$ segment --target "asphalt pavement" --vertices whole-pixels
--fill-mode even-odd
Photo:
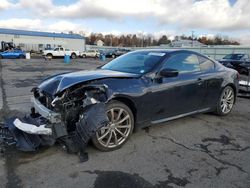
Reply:
[[[250,185],[250,98],[238,98],[235,108],[229,116],[221,117],[210,114],[201,114],[176,120],[142,130],[138,130],[121,149],[111,152],[101,152],[94,148],[90,142],[87,151],[90,159],[84,163],[80,163],[78,156],[66,153],[60,146],[55,146],[32,153],[26,153],[10,150],[0,156],[0,187],[67,187],[120,188],[138,188],[143,187],[147,188],[162,187],[166,188],[175,187],[199,188],[222,187],[228,188],[235,187],[248,188]],[[80,59],[74,60],[69,64],[64,64],[62,59],[47,61],[40,59],[24,60],[0,60],[0,122],[12,116],[28,113],[31,105],[30,100],[30,90],[40,82],[44,77],[61,72],[93,69],[104,64],[96,59]]]

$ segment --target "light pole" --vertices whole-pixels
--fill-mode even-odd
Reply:
[[[194,32],[196,31],[191,31],[192,33],[192,48],[194,44]]]

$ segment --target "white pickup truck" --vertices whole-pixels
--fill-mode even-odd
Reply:
[[[62,47],[58,47],[52,50],[45,50],[44,49],[43,54],[46,58],[51,59],[54,57],[65,57],[63,56],[68,55],[73,59],[77,58],[80,54],[79,51],[72,50],[66,49]]]

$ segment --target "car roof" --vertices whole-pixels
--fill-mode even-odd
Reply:
[[[197,53],[194,51],[182,49],[142,49],[140,50],[134,50],[137,51],[154,52],[160,52],[165,53],[178,52],[182,52],[183,51],[188,52],[192,52]]]
[[[202,56],[203,56],[207,57],[206,56],[197,52],[191,50],[179,49],[142,49],[140,50],[136,50],[133,52],[155,52],[162,53],[166,53],[166,55],[171,53],[180,52],[186,52],[191,53],[198,54]]]

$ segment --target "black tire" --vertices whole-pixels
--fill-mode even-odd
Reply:
[[[235,95],[235,91],[231,86],[227,86],[222,90],[218,103],[217,101],[217,105],[216,108],[215,113],[220,116],[225,116],[229,114],[232,110],[234,106],[236,96]],[[233,94],[230,96],[229,92]],[[227,95],[228,92],[228,97],[224,97]]]
[[[72,59],[76,59],[77,57],[78,56],[74,53],[72,53],[71,56]]]
[[[114,54],[112,54],[112,58],[116,58],[116,55]]]
[[[128,106],[123,103],[114,100],[114,101],[109,102],[107,105],[107,115],[109,111],[113,109],[113,114],[116,114],[116,119],[118,115],[117,109],[121,109],[125,111],[123,112],[127,115],[126,116],[120,115],[121,118],[124,119],[128,116],[129,116],[128,120],[128,124],[124,125],[118,124],[119,127],[124,126],[130,126],[130,128],[120,129],[118,130],[127,136],[125,138],[122,136],[115,131],[117,130],[113,130],[115,133],[112,133],[112,131],[107,136],[109,137],[111,133],[111,137],[113,138],[114,134],[116,134],[116,140],[122,142],[115,146],[110,145],[109,147],[105,147],[102,142],[104,140],[98,141],[98,137],[100,138],[98,135],[100,134],[102,130],[99,130],[96,134],[92,139],[92,141],[95,147],[100,150],[106,152],[116,150],[122,147],[127,141],[133,132],[134,128],[134,116],[131,110]],[[112,126],[111,123],[105,128],[107,129]],[[122,130],[126,130],[124,132],[120,131]],[[119,139],[119,136],[119,135],[121,136]],[[106,132],[102,135],[103,136]],[[121,140],[120,140],[121,138],[123,139]],[[107,132],[109,131],[108,129]]]
[[[88,57],[84,54],[83,53],[82,58],[86,58]]]
[[[0,55],[0,59],[3,59],[3,57],[4,56]]]
[[[50,53],[48,54],[46,54],[46,58],[49,59],[53,59],[53,55]]]

